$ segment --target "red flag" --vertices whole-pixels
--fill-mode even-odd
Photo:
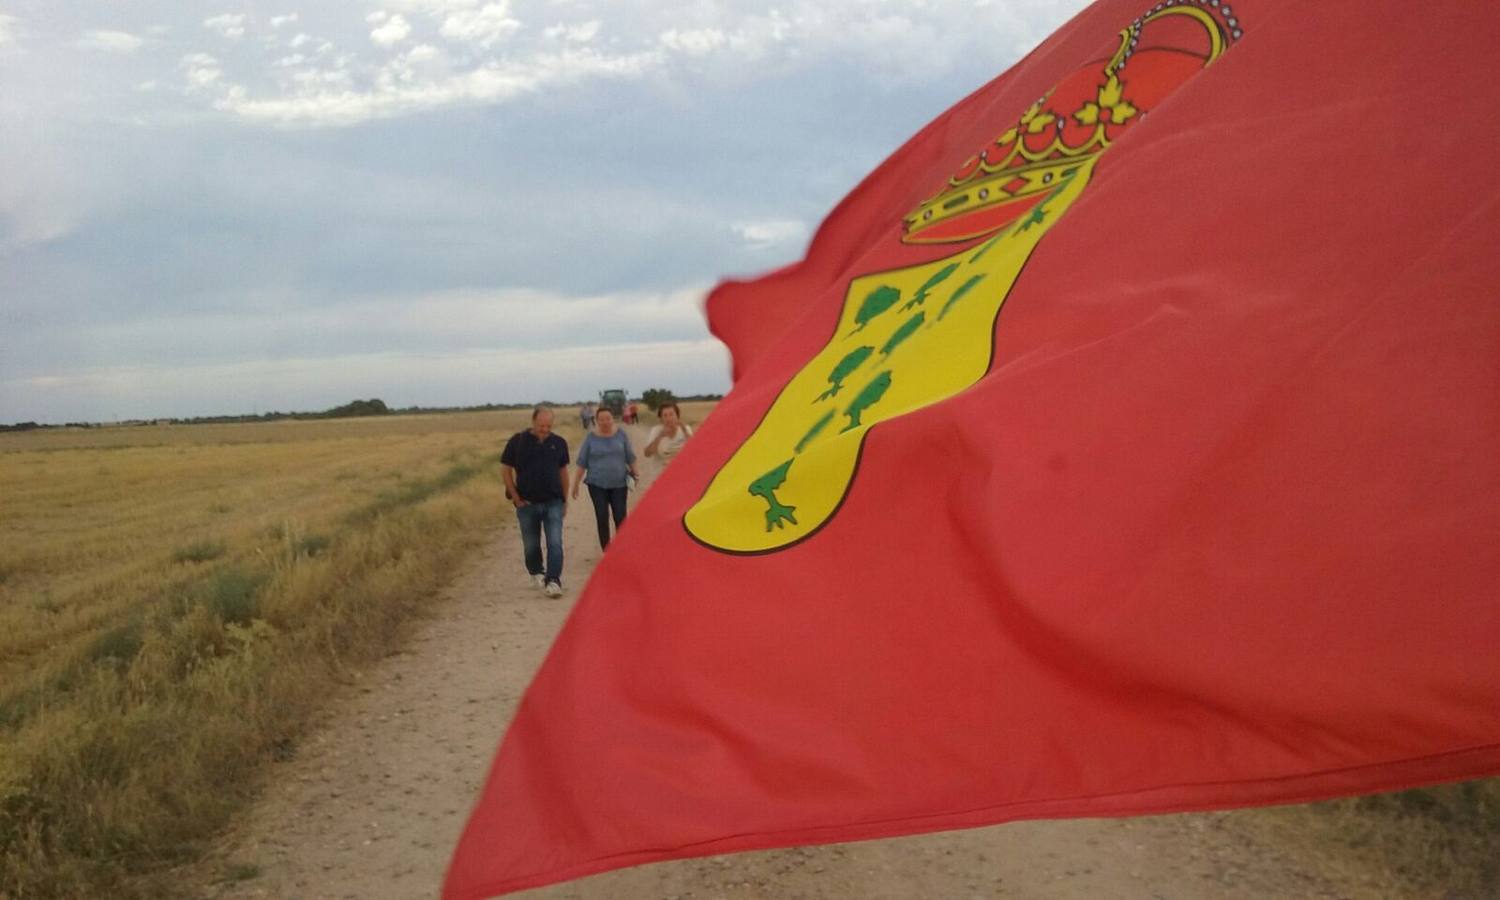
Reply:
[[[802,262],[753,282],[722,284],[709,300],[710,324],[733,350],[737,383],[634,513],[596,573],[521,705],[451,865],[444,897],[468,900],[651,860],[990,824],[1018,818],[1134,814],[1313,799],[1500,773],[1500,116],[1487,54],[1500,46],[1497,18],[1477,8],[1332,0],[1189,0],[1140,9],[1130,0],[1100,0],[1012,69],[941,115],[870,175],[826,220]]]

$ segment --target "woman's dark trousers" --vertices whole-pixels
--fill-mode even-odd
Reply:
[[[607,548],[610,540],[609,518],[612,512],[615,529],[618,530],[626,515],[627,488],[623,486],[616,488],[602,488],[589,483],[588,490],[593,504],[601,549]]]

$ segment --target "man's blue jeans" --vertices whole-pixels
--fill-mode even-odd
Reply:
[[[546,548],[545,581],[560,583],[564,557],[563,546],[563,527],[565,502],[562,498],[538,503],[529,503],[516,509],[523,545],[525,563],[528,573],[533,575],[544,573],[543,558],[541,544],[542,532],[545,532]]]

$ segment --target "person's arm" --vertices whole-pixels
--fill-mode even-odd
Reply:
[[[632,478],[639,479],[639,473],[636,464],[637,459],[630,440],[629,435],[622,432],[624,436],[624,441],[625,457],[627,465],[627,471]]]
[[[577,499],[579,494],[580,486],[586,474],[586,469],[579,465],[575,465],[571,488],[571,495],[573,499]],[[563,471],[564,484],[567,485],[566,467]]]
[[[526,505],[526,501],[520,496],[516,483],[519,435],[514,435],[508,441],[501,455],[502,471],[502,478],[505,484],[508,498],[517,508]]]
[[[579,484],[582,480],[591,461],[592,435],[586,437],[578,448],[578,452],[574,463],[577,474],[572,483],[572,496],[576,498]],[[569,481],[566,475],[566,460],[564,464],[563,487],[566,494],[569,488]]]
[[[642,451],[646,457],[654,457],[659,451],[659,445],[664,435],[663,427],[657,424],[648,434],[648,442]]]
[[[507,490],[507,494],[509,498],[517,508],[526,505],[526,501],[520,496],[516,486],[516,473],[514,467],[508,464],[502,464],[502,476]]]

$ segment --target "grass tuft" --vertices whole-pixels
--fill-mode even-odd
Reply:
[[[1489,900],[1500,896],[1500,779],[1487,779],[1421,789],[1249,811],[1235,817],[1250,842],[1293,849],[1307,868],[1321,870],[1336,882],[1383,886],[1383,896],[1440,900]]]
[[[327,551],[331,545],[331,538],[324,535],[307,535],[295,542],[295,551],[298,555],[306,557],[315,557]]]
[[[91,644],[86,655],[90,661],[103,663],[126,664],[133,660],[142,647],[144,636],[144,626],[141,618],[136,618],[104,631]]]
[[[179,548],[173,553],[173,561],[181,563],[199,563],[208,562],[219,558],[227,552],[227,545],[222,541],[216,541],[203,539]]]
[[[261,873],[261,866],[251,863],[234,863],[226,866],[223,871],[219,880],[222,883],[230,883],[246,881],[259,877]]]
[[[205,600],[208,607],[221,622],[245,625],[256,617],[259,608],[257,594],[267,580],[267,575],[252,575],[239,568],[230,568],[218,572],[207,585]]]

